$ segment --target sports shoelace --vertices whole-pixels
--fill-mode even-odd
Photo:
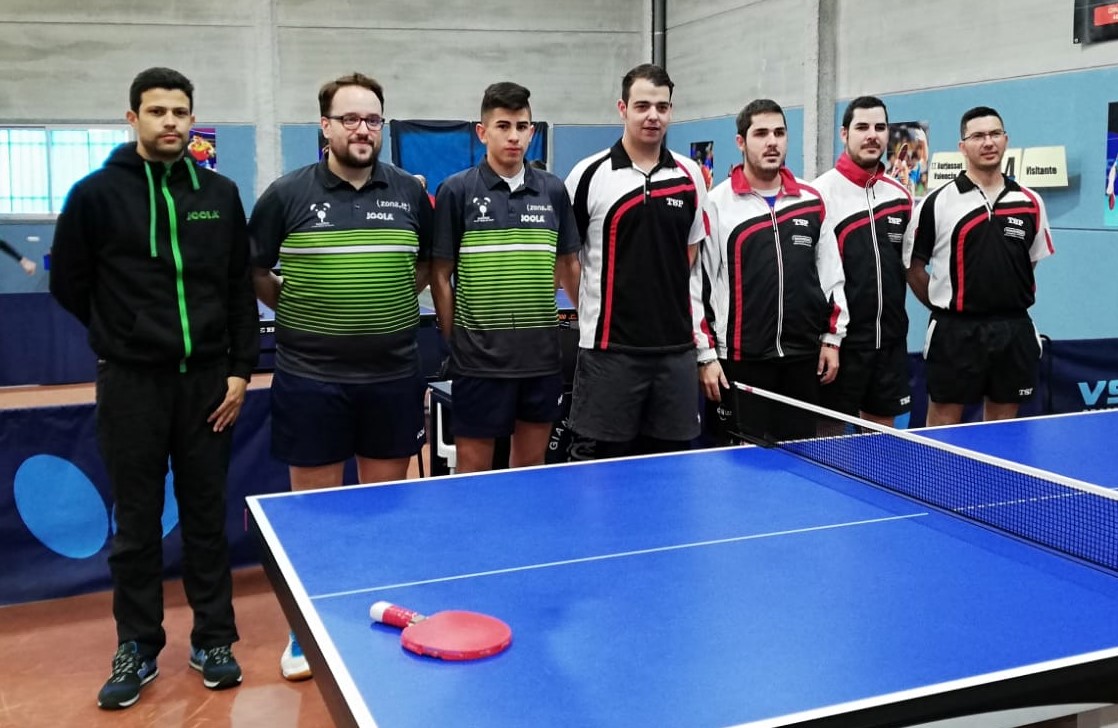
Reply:
[[[114,656],[113,661],[112,674],[109,682],[121,682],[138,672],[140,667],[140,661],[138,655],[121,647]]]
[[[229,647],[223,646],[205,651],[206,661],[215,664],[225,664],[232,661],[232,655]]]

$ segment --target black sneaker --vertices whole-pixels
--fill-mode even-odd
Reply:
[[[130,641],[119,645],[113,659],[111,676],[98,694],[98,706],[104,709],[114,710],[126,708],[136,703],[140,696],[141,688],[155,678],[158,674],[156,658],[145,658],[140,654],[136,641]]]
[[[203,649],[191,646],[191,651],[189,663],[191,667],[202,672],[204,686],[215,690],[234,687],[242,682],[242,671],[233,656],[229,645],[221,646]]]

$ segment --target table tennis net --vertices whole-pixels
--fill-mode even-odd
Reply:
[[[768,409],[767,421],[783,423],[778,438],[767,430],[761,439],[803,459],[1067,555],[1118,572],[1118,493],[1092,484],[947,444],[910,432],[882,426],[745,385],[735,384],[740,398],[736,406]]]

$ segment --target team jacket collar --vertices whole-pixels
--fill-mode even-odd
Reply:
[[[352,187],[350,183],[334,174],[329,168],[326,156],[318,163],[317,172],[320,183],[328,189],[335,189],[344,185]],[[373,186],[386,187],[390,185],[383,164],[378,162],[374,164],[373,171],[363,188]]]
[[[504,179],[494,171],[484,157],[478,165],[479,173],[484,183],[490,190],[494,189],[499,185],[506,184]],[[524,164],[524,178],[522,186],[517,189],[522,189],[537,192],[540,190],[538,172],[528,164]]]
[[[960,172],[955,179],[955,183],[959,190],[959,192],[964,194],[972,190],[977,188],[977,184],[969,178],[964,170]],[[1003,173],[1003,179],[1006,191],[1016,191],[1020,190],[1020,186],[1014,179],[1007,177]]]
[[[632,160],[624,148],[621,140],[618,140],[613,146],[610,151],[610,156],[613,170],[615,170],[633,166]],[[660,151],[660,157],[655,169],[664,167],[669,168],[673,168],[677,166],[675,160],[670,151],[667,147],[662,145]]]
[[[744,173],[743,164],[737,164],[731,171],[730,177],[732,190],[735,194],[742,195],[754,192]],[[800,196],[800,187],[791,171],[786,167],[782,166],[779,171],[781,193],[785,195]]]
[[[842,153],[835,166],[836,170],[844,177],[853,183],[863,187],[869,187],[882,177],[885,169],[884,164],[879,162],[876,169],[873,173],[868,172],[853,161],[846,152]]]

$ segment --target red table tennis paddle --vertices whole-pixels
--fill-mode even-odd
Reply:
[[[429,617],[386,601],[378,601],[370,607],[370,616],[374,621],[402,628],[401,643],[404,648],[415,653],[440,659],[457,661],[477,659],[499,653],[508,647],[511,642],[512,634],[510,627],[502,621],[487,615],[466,611],[442,611]]]

